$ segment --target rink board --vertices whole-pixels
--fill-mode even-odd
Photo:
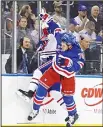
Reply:
[[[41,106],[39,115],[31,122],[29,122],[27,121],[27,117],[31,110],[32,102],[32,101],[29,103],[26,102],[16,95],[16,93],[17,89],[21,88],[22,89],[27,90],[31,76],[20,76],[14,75],[4,76],[6,75],[2,76],[2,125],[5,126],[65,126],[66,123],[64,121],[67,115],[67,113],[65,109],[65,105],[61,103],[64,101],[63,100],[59,101],[62,96],[59,92],[51,91],[50,95],[52,95],[50,97],[46,97],[46,98],[43,103],[45,105]],[[103,89],[102,77],[100,76],[77,76],[76,79],[76,92],[74,96],[77,107],[79,118],[77,122],[76,122],[74,126],[102,126],[102,117],[103,113],[102,106],[103,100],[101,95],[103,95],[103,92],[102,87]]]
[[[67,125],[63,124],[34,124],[30,125],[29,123],[29,125],[27,124],[21,125],[23,124],[17,125],[18,124],[14,125],[3,125],[3,127],[20,127],[18,126],[23,127],[29,127],[27,126],[32,127],[38,126],[38,127],[42,126],[46,127],[44,126],[50,127],[48,126],[52,127],[50,126],[54,127],[58,126],[58,127],[62,126],[61,127],[65,126],[64,127]],[[83,127],[87,126],[92,127],[90,126],[95,127],[102,127],[103,125],[99,124],[76,124],[72,126],[76,126],[81,127],[79,126]]]

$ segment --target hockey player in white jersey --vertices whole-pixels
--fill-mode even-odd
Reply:
[[[39,43],[39,47],[38,49],[43,51],[46,52],[50,51],[56,51],[57,47],[61,47],[59,46],[57,46],[57,41],[55,37],[55,34],[59,32],[63,32],[61,28],[60,28],[58,24],[57,24],[53,21],[52,17],[51,17],[47,14],[43,14],[45,15],[41,15],[41,19],[43,20],[42,27],[43,35]],[[28,87],[28,92],[25,91],[21,89],[18,90],[17,93],[19,96],[28,102],[33,96],[34,92],[38,87],[38,79],[40,79],[40,78],[44,72],[48,69],[49,65],[49,62],[45,63],[47,64],[44,64],[38,68],[33,72],[33,76],[30,82],[29,89]],[[54,54],[48,55],[50,56],[44,55],[39,59],[44,59],[51,60],[55,54],[55,52],[54,53]],[[58,91],[60,91],[60,89],[58,86]]]

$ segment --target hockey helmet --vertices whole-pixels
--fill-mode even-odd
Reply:
[[[68,45],[74,45],[76,43],[76,39],[74,35],[71,33],[66,33],[62,36],[61,41],[62,41],[66,43]]]

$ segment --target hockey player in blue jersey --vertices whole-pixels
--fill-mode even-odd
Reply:
[[[71,36],[71,35],[66,33],[66,35],[65,33],[61,39],[62,41],[61,43],[62,51],[58,53],[57,53],[55,58],[53,58],[51,65],[49,68],[43,75],[40,79],[39,81],[40,83],[35,96],[34,95],[34,100],[33,109],[29,116],[28,115],[28,120],[31,120],[36,117],[36,116],[39,112],[40,105],[42,104],[43,100],[46,95],[48,90],[54,83],[59,82],[62,84],[62,91],[64,102],[66,105],[68,113],[68,118],[69,118],[67,122],[67,126],[72,126],[76,120],[77,120],[78,116],[76,108],[76,105],[74,100],[73,95],[75,92],[75,73],[80,70],[81,67],[82,69],[84,62],[83,53],[79,45],[74,40]],[[89,40],[88,39],[87,45],[83,46],[81,45],[84,49],[88,48],[89,44]]]
[[[38,81],[46,70],[50,67],[51,61],[52,60],[49,61],[46,63],[42,65],[33,72],[33,75],[28,88],[28,91],[25,91],[21,89],[18,90],[17,93],[22,99],[28,102],[30,101],[34,94],[34,93],[38,88],[39,81],[38,83]],[[82,49],[85,50],[87,49],[89,44],[89,40],[88,36],[84,34],[85,35],[81,35],[81,39],[79,43]],[[48,92],[52,90],[59,91],[60,91],[60,84],[56,85],[58,84],[55,85],[55,83],[49,90]],[[60,46],[59,44],[58,46]]]
[[[29,97],[27,98],[32,98],[35,90],[38,89],[38,81],[44,72],[50,67],[51,61],[49,61],[49,62],[41,66],[37,69],[34,71],[33,77],[31,82],[30,83],[29,91],[27,92],[20,89],[18,91],[20,96],[22,96],[22,94],[24,98],[27,97],[25,98]],[[62,38],[63,34],[60,34],[58,31],[59,31],[61,30],[56,28],[58,27],[59,26],[55,25],[54,30],[56,29],[57,31],[56,33],[55,31],[55,34],[58,44],[57,48],[60,48],[61,36]],[[86,47],[84,49],[88,48],[88,43],[86,44],[82,42],[85,40],[89,41],[88,40],[88,37],[83,37],[80,44],[82,48],[83,47]],[[60,91],[60,84],[56,85],[55,85],[48,90],[49,91],[53,89]],[[54,25],[53,21],[50,23],[53,23]],[[53,28],[52,31],[53,33]]]

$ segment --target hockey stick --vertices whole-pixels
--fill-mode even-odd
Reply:
[[[32,61],[34,58],[35,58],[38,53],[42,48],[41,44],[33,55],[30,61],[30,65]]]

